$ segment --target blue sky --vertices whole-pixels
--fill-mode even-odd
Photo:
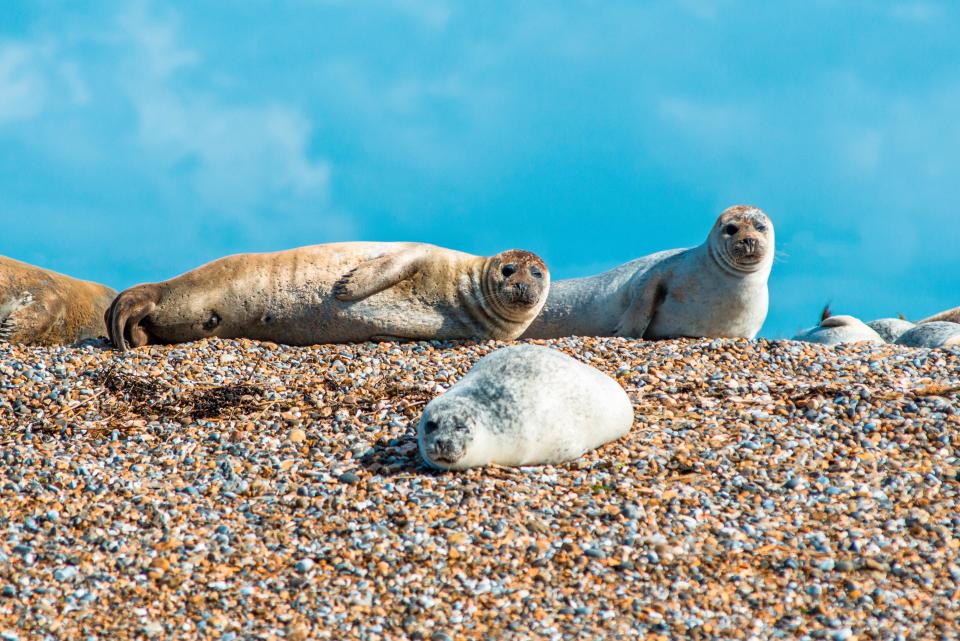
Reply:
[[[0,18],[0,253],[120,288],[166,278],[230,252],[271,250],[334,240],[421,240],[485,255],[516,246],[541,253],[557,278],[586,275],[657,250],[699,244],[720,210],[737,202],[759,205],[775,220],[780,257],[771,276],[771,309],[762,336],[782,337],[814,322],[823,303],[867,319],[900,313],[916,318],[960,302],[960,5],[946,2],[801,1],[793,2],[454,2],[426,0],[249,2],[239,3],[3,2]]]

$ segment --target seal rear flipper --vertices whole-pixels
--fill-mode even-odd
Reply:
[[[639,285],[639,292],[621,316],[613,335],[633,338],[643,338],[655,316],[658,308],[666,298],[667,290],[661,279],[652,277]]]
[[[31,292],[27,291],[18,296],[14,297],[0,303],[0,341],[9,342],[13,340],[18,332],[18,329],[22,329],[17,321],[18,313],[34,304],[34,299]]]
[[[424,253],[418,248],[411,248],[364,261],[348,272],[335,283],[332,290],[335,297],[342,301],[357,301],[387,289],[409,278],[419,271]]]
[[[159,300],[160,289],[156,284],[134,286],[120,293],[111,304],[105,315],[105,323],[108,329],[109,337],[114,346],[124,352],[128,346],[137,347],[148,344],[150,336],[141,323],[150,313],[154,311]]]

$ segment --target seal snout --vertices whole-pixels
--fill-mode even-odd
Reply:
[[[758,262],[764,257],[764,245],[761,239],[753,236],[749,236],[740,239],[735,242],[732,248],[733,257],[739,262],[748,264]]]

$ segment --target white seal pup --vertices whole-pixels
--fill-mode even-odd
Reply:
[[[753,206],[733,206],[721,213],[704,243],[694,248],[668,250],[637,259],[597,276],[556,281],[552,286],[544,309],[524,333],[523,338],[554,338],[573,335],[600,336],[614,335],[637,338],[658,339],[681,337],[735,337],[754,338],[765,321],[768,307],[768,279],[774,258],[775,240],[773,224],[764,212]]]
[[[915,324],[901,318],[885,318],[872,321],[866,324],[879,334],[883,340],[889,343],[894,343],[901,335],[916,326]]]
[[[911,347],[937,348],[942,347],[949,347],[960,345],[960,324],[946,321],[933,321],[919,324],[903,334],[897,339],[896,344]]]
[[[74,278],[6,257],[0,256],[0,341],[37,345],[69,344],[105,336],[104,313],[116,294],[114,290],[101,284]]]
[[[829,345],[860,342],[886,343],[879,333],[855,317],[846,315],[832,316],[828,305],[822,312],[820,325],[804,331],[795,336],[792,340]]]
[[[455,470],[487,465],[518,466],[559,463],[576,459],[586,452],[625,435],[633,423],[633,408],[623,388],[609,376],[556,350],[537,345],[518,345],[497,350],[481,359],[461,380],[426,406],[417,428],[419,450],[426,463],[437,468]]]
[[[464,338],[512,340],[520,335],[541,309],[549,290],[549,271],[537,254],[513,249],[486,258],[422,243],[348,242],[316,245],[272,253],[242,254],[221,258],[167,281],[135,286],[117,296],[106,317],[112,343],[121,350],[150,343],[177,343],[209,337],[258,339],[293,345],[354,342],[376,339],[442,340]]]
[[[956,323],[960,323],[960,307],[956,307],[951,309],[943,311],[918,322],[918,324],[940,321],[943,321]]]

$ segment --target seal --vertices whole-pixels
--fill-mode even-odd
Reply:
[[[632,405],[622,387],[609,376],[554,349],[528,344],[498,349],[479,360],[467,374],[447,391],[427,404],[417,428],[418,447],[427,465],[441,469],[458,470],[487,465],[518,466],[559,463],[575,459],[588,451],[625,435],[633,423]]]
[[[510,340],[520,335],[541,309],[550,287],[549,271],[537,254],[513,249],[486,258],[426,244],[351,242],[315,245],[277,252],[240,254],[221,258],[167,281],[137,285],[120,293],[106,314],[111,342],[121,350],[142,345],[179,343],[209,337],[258,339],[293,345],[352,342],[379,339],[443,340],[465,338]]]
[[[792,340],[830,345],[859,342],[886,343],[880,334],[857,318],[846,315],[832,315],[829,306],[825,306],[821,314],[821,320],[819,325],[804,331],[795,336]]]
[[[960,307],[956,307],[939,313],[919,321],[919,324],[941,321],[960,323]]]
[[[106,335],[104,314],[117,292],[101,284],[81,280],[6,257],[0,255],[0,341],[34,345],[69,344]]]
[[[632,261],[596,276],[556,281],[552,286],[544,309],[524,334],[523,338],[555,338],[572,335],[605,336],[612,335],[650,339],[685,337],[735,337],[754,338],[764,322],[768,307],[768,279],[773,262],[775,241],[773,224],[764,212],[753,206],[733,206],[721,212],[704,243],[694,248],[667,250]]]
[[[901,335],[916,326],[915,324],[901,318],[885,318],[872,321],[866,324],[879,334],[883,340],[889,343],[894,343]]]
[[[896,344],[911,347],[935,348],[948,347],[960,345],[960,324],[946,321],[933,321],[921,323],[904,333],[896,340]]]

